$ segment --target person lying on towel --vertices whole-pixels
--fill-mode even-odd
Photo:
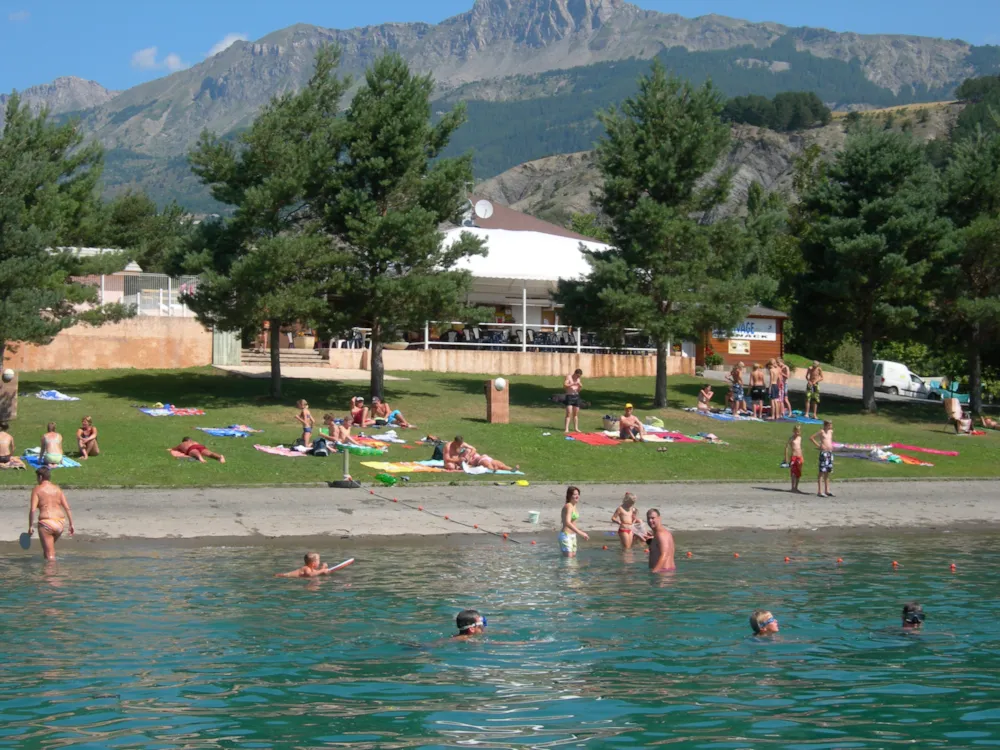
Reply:
[[[461,470],[463,462],[471,467],[483,467],[492,471],[506,471],[519,470],[517,465],[513,469],[501,461],[492,458],[485,454],[480,454],[475,447],[465,442],[461,435],[455,437],[454,441],[447,443],[444,447],[443,452],[444,468],[450,470]]]
[[[372,398],[372,416],[376,423],[383,420],[389,426],[395,425],[404,428],[416,427],[408,423],[402,414],[399,410],[393,410],[390,405],[379,397],[376,396]]]
[[[205,446],[194,441],[185,436],[180,444],[168,450],[171,455],[176,458],[192,458],[202,463],[206,463],[205,458],[211,458],[217,460],[221,463],[225,463],[225,457],[220,454],[214,453]]]

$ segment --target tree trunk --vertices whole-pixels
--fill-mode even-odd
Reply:
[[[655,341],[656,347],[656,380],[654,400],[653,408],[665,408],[667,405],[667,349],[665,343],[658,339]]]
[[[276,320],[270,320],[270,357],[271,371],[270,394],[272,398],[277,399],[281,397],[281,377],[280,350],[279,346],[281,333],[280,328],[280,322]]]
[[[977,331],[970,336],[968,343],[968,371],[969,403],[972,414],[977,417],[982,415],[982,401],[981,392],[982,370],[981,348]]]
[[[384,399],[384,375],[382,329],[379,323],[375,322],[372,327],[371,338],[370,369],[371,367],[370,386],[370,398],[378,397]]]
[[[861,344],[862,356],[863,402],[863,410],[873,414],[877,412],[875,397],[873,351],[873,337],[870,330],[866,330],[862,334]]]

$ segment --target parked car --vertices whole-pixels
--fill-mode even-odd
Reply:
[[[960,404],[968,404],[970,399],[969,393],[961,391],[962,386],[957,380],[950,382],[943,378],[935,385],[931,387],[928,398],[934,400],[941,400],[947,398],[956,398]]]
[[[930,398],[931,387],[919,376],[911,372],[905,364],[883,360],[875,360],[874,383],[875,390],[887,392],[892,395],[903,395],[920,398]]]

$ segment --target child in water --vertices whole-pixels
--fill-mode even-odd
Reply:
[[[749,620],[754,636],[765,636],[780,632],[778,622],[771,612],[766,610],[755,610],[750,616]]]
[[[295,417],[300,423],[302,427],[302,437],[303,443],[306,447],[310,447],[312,443],[312,431],[314,424],[314,419],[310,412],[308,403],[303,398],[295,404],[300,411]]]
[[[799,486],[799,481],[802,475],[803,457],[801,441],[801,428],[798,424],[793,427],[793,433],[791,437],[788,441],[785,448],[785,463],[789,469],[791,480],[791,492],[796,493],[801,493]]]
[[[290,578],[310,578],[322,575],[326,575],[332,572],[326,563],[320,564],[320,554],[313,552],[304,555],[304,565],[298,569],[285,573],[275,574],[275,577]]]
[[[456,617],[456,625],[459,631],[453,638],[467,639],[473,636],[484,634],[487,625],[487,621],[477,610],[471,609],[467,609],[460,612]]]
[[[611,518],[611,522],[619,524],[618,533],[621,543],[623,549],[630,549],[633,542],[635,531],[635,526],[638,516],[638,510],[636,507],[636,496],[630,492],[626,492],[622,503],[614,512]]]

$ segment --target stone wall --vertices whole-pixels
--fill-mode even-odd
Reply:
[[[212,333],[192,318],[179,318],[142,316],[98,327],[81,324],[60,332],[49,345],[18,344],[16,352],[7,351],[4,366],[21,371],[130,368],[143,369],[173,369],[209,365],[212,361]]]

